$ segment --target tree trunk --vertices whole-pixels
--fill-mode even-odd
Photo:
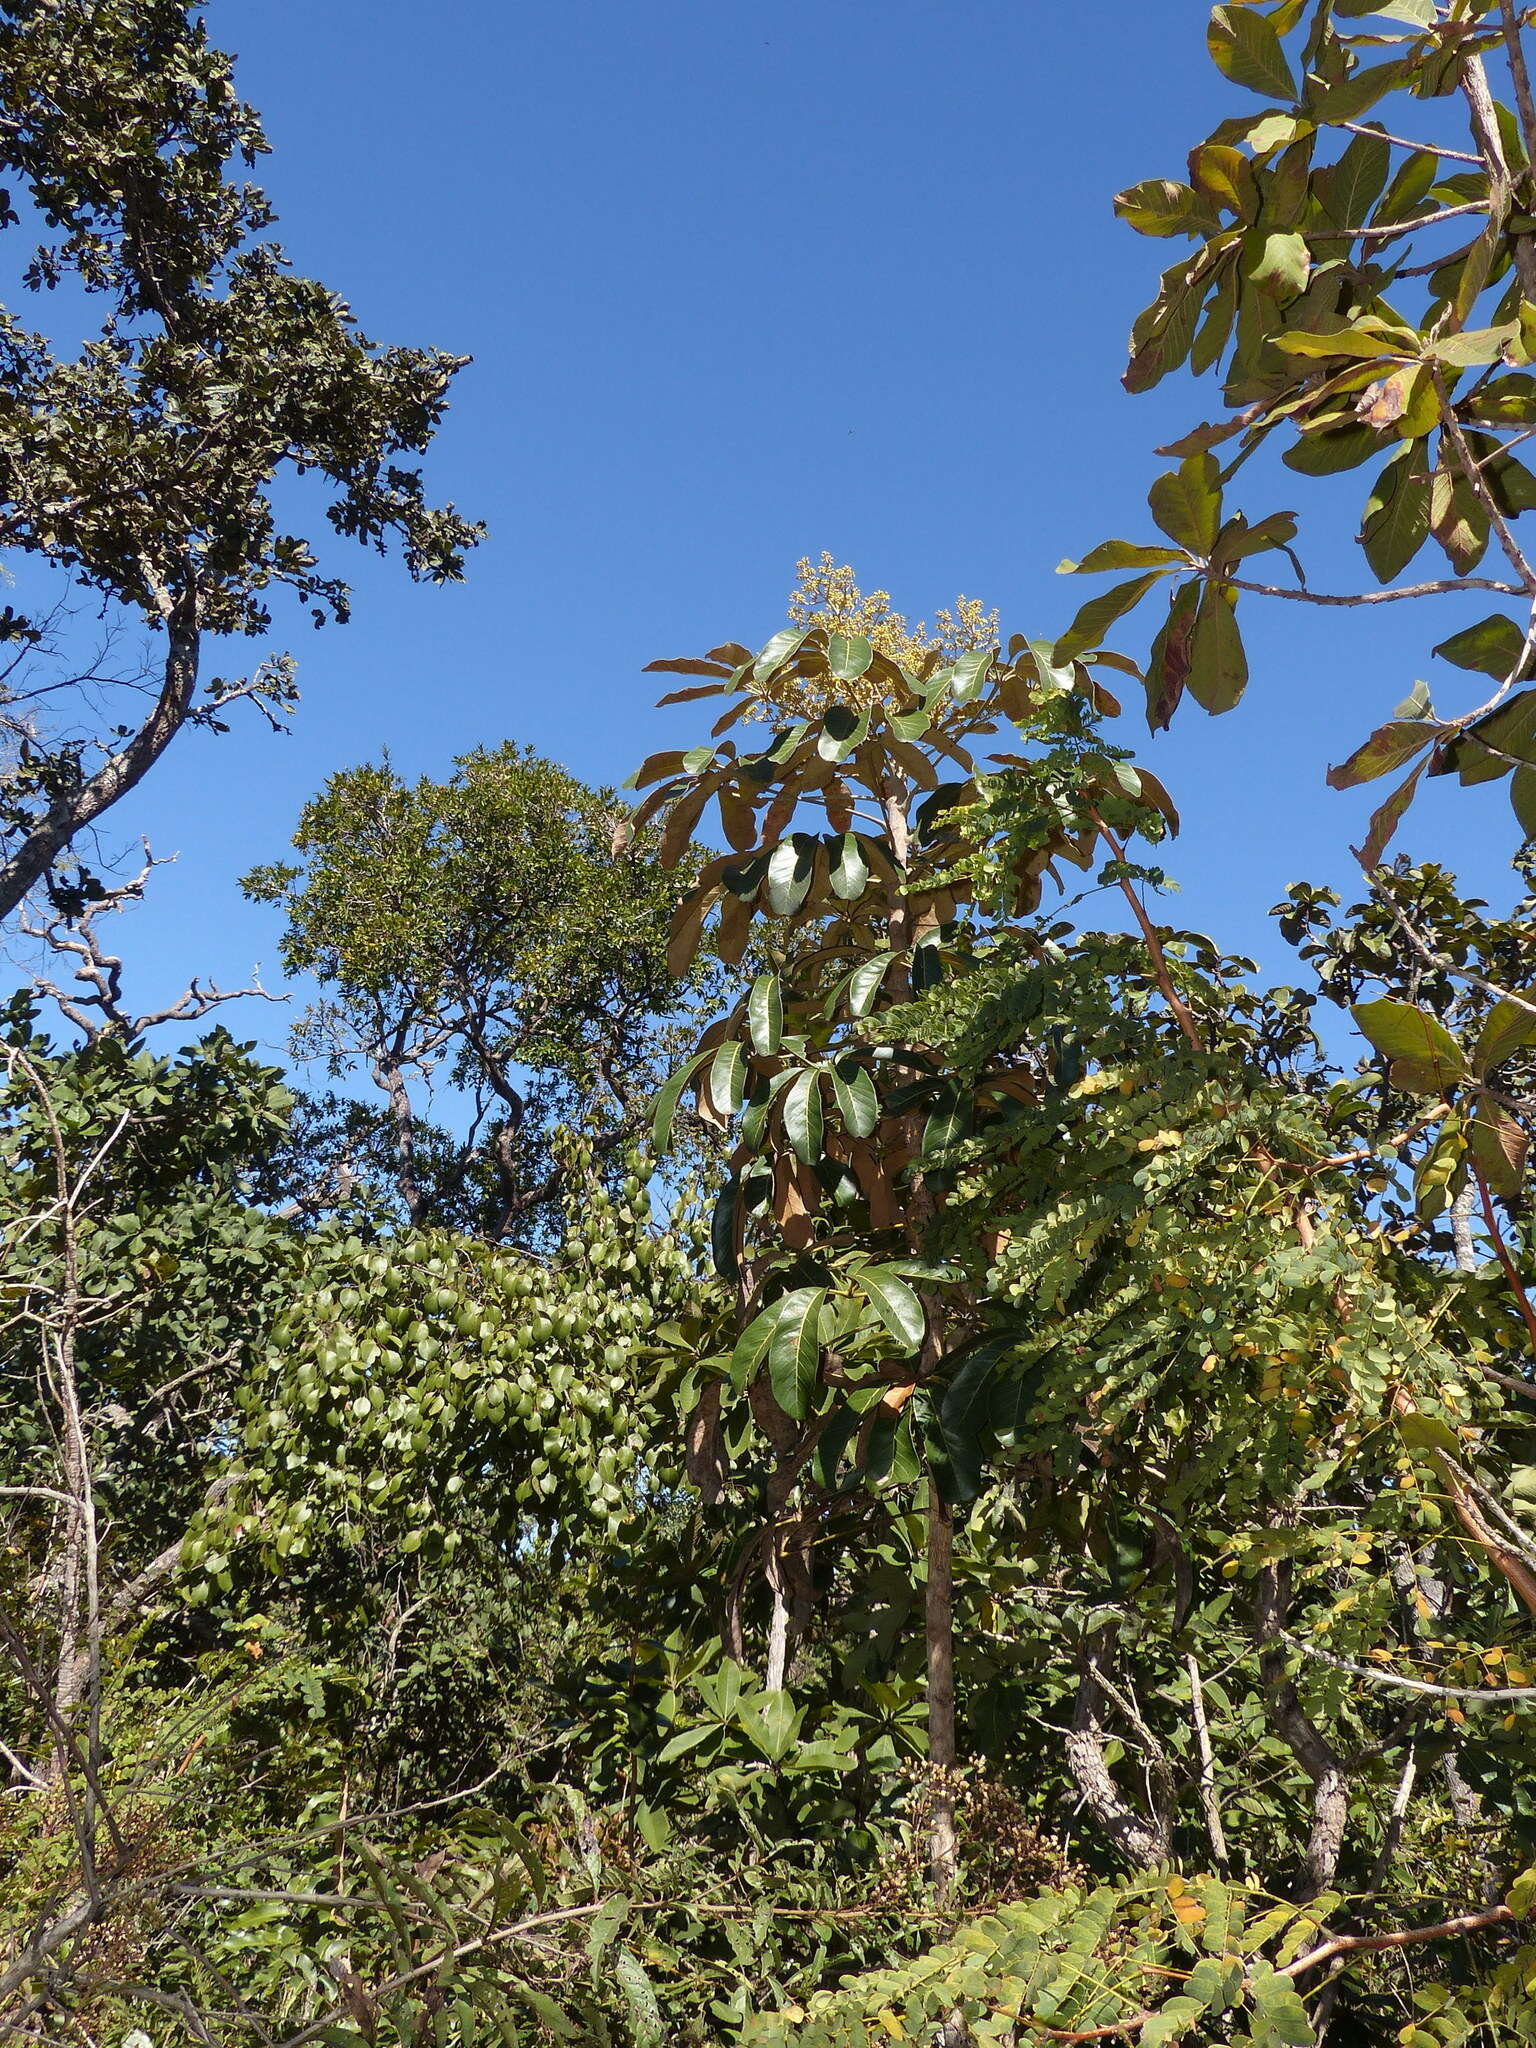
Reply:
[[[929,1758],[933,1801],[929,1845],[930,1873],[941,1906],[952,1899],[958,1872],[955,1787],[956,1743],[953,1614],[953,1514],[930,1477],[927,1522],[927,1564],[925,1608]]]

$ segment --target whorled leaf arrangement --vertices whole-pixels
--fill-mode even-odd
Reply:
[[[1424,683],[1328,779],[1341,789],[1410,769],[1374,815],[1359,854],[1367,869],[1378,863],[1424,775],[1456,774],[1465,785],[1506,778],[1522,834],[1536,830],[1536,690],[1523,688],[1536,664],[1536,569],[1519,523],[1536,503],[1536,476],[1516,452],[1536,426],[1536,222],[1533,214],[1536,113],[1524,36],[1531,11],[1504,0],[1283,1],[1215,8],[1208,32],[1209,53],[1226,78],[1270,104],[1232,115],[1190,152],[1187,179],[1150,179],[1118,195],[1117,211],[1138,233],[1195,244],[1164,272],[1158,296],[1135,322],[1126,387],[1143,392],[1179,368],[1220,375],[1226,417],[1196,427],[1160,451],[1179,462],[1153,485],[1148,502],[1164,543],[1106,541],[1063,570],[1138,572],[1081,608],[1056,652],[1088,650],[1158,585],[1169,586],[1169,610],[1140,666],[1152,729],[1167,726],[1186,692],[1213,714],[1233,708],[1248,683],[1238,601],[1248,594],[1339,608],[1490,591],[1518,603],[1436,644],[1438,657],[1490,682],[1471,709],[1439,714]],[[1228,502],[1240,470],[1274,451],[1291,471],[1314,480],[1374,463],[1358,540],[1380,589],[1331,594],[1310,589],[1294,550],[1297,516],[1284,510],[1252,518]],[[1466,118],[1470,145],[1407,138],[1448,98]],[[1451,573],[1402,586],[1397,580],[1431,542]],[[1250,560],[1277,551],[1289,558],[1295,582],[1256,581]]]

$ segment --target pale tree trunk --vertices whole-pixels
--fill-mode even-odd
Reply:
[[[930,1478],[927,1520],[927,1566],[925,1596],[929,1762],[932,1777],[931,1794],[933,1802],[929,1844],[930,1872],[939,1904],[948,1904],[954,1893],[958,1868],[955,1785],[957,1756],[954,1668],[953,1602],[953,1513]]]
[[[955,1774],[957,1757],[954,1669],[953,1580],[953,1514],[931,1475],[928,1486],[925,1598],[926,1685],[932,1809],[928,1847],[929,1866],[935,1892],[942,1904],[953,1897],[958,1875]],[[909,788],[897,778],[883,799],[881,808],[896,867],[905,869],[910,847]],[[923,1296],[927,1327],[918,1376],[929,1378],[942,1362],[944,1341],[942,1303],[930,1296]],[[905,1219],[909,1249],[918,1253],[933,1212],[933,1200],[920,1173],[915,1176]],[[900,955],[919,937],[909,899],[897,892],[890,898],[888,938],[891,950]],[[892,977],[893,991],[901,1000],[911,996],[911,971],[900,967]],[[914,1157],[921,1146],[923,1118],[914,1114],[908,1127]]]

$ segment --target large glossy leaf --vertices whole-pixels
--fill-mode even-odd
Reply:
[[[691,658],[656,659],[645,665],[644,673],[663,672],[730,679],[734,673],[734,666],[709,659]]]
[[[708,1080],[708,1093],[716,1108],[724,1115],[734,1115],[741,1107],[747,1070],[746,1049],[739,1039],[729,1039],[718,1048],[711,1063]]]
[[[1326,780],[1332,788],[1341,789],[1366,783],[1392,771],[1418,754],[1441,730],[1438,722],[1418,719],[1394,719],[1376,730],[1344,763],[1329,769]]]
[[[1147,569],[1188,564],[1188,553],[1183,550],[1111,539],[1094,547],[1081,561],[1063,560],[1057,567],[1057,574],[1090,574],[1121,569]]]
[[[822,1158],[824,1120],[820,1084],[821,1077],[819,1069],[809,1068],[795,1077],[784,1095],[783,1114],[785,1130],[794,1154],[803,1164],[814,1165]]]
[[[767,876],[767,899],[770,910],[780,916],[792,915],[804,902],[810,890],[815,869],[816,839],[810,833],[796,832],[777,846],[769,856]]]
[[[1341,80],[1320,95],[1311,110],[1319,123],[1339,124],[1357,121],[1411,74],[1411,63],[1395,59],[1372,66],[1364,66],[1347,79]],[[1361,226],[1366,216],[1358,213],[1349,220],[1340,220],[1341,226]]]
[[[857,834],[851,830],[841,834],[832,846],[829,867],[830,885],[835,896],[844,901],[855,901],[863,895],[869,879],[869,865]]]
[[[1414,1173],[1414,1190],[1417,1213],[1426,1222],[1441,1214],[1449,1204],[1462,1174],[1467,1145],[1467,1134],[1460,1116],[1453,1113],[1443,1120],[1430,1147],[1420,1158]]]
[[[1418,1005],[1386,997],[1351,1007],[1356,1024],[1375,1049],[1389,1058],[1392,1084],[1417,1093],[1443,1093],[1465,1077],[1466,1067],[1458,1044],[1440,1021]]]
[[[1529,1138],[1519,1123],[1500,1106],[1485,1100],[1480,1103],[1476,1114],[1467,1129],[1468,1145],[1476,1166],[1492,1192],[1507,1199],[1517,1196],[1522,1191],[1530,1146]]]
[[[748,1022],[754,1050],[760,1055],[770,1056],[779,1052],[783,1029],[783,1009],[781,984],[778,975],[764,973],[754,981],[748,997]]]
[[[1455,749],[1455,767],[1464,786],[1497,779],[1509,771],[1513,762],[1536,763],[1536,688],[1521,691],[1467,729]]]
[[[733,1386],[739,1393],[746,1387],[766,1356],[786,1297],[781,1297],[755,1316],[738,1338],[730,1359],[729,1374]]]
[[[770,1382],[775,1399],[786,1414],[799,1421],[808,1414],[820,1359],[819,1318],[826,1299],[825,1287],[797,1289],[781,1298],[768,1346],[768,1365]]]
[[[1460,668],[1483,673],[1502,681],[1512,677],[1524,651],[1526,635],[1513,619],[1501,614],[1492,614],[1448,638],[1432,649],[1436,655]]]
[[[926,1325],[926,1317],[921,1301],[905,1279],[890,1264],[861,1269],[855,1276],[856,1284],[896,1342],[907,1352],[916,1351],[922,1341]]]
[[[951,670],[950,693],[956,703],[967,703],[979,694],[997,652],[991,648],[971,651],[961,655],[953,664]]]
[[[1380,581],[1389,582],[1408,565],[1428,537],[1431,508],[1431,487],[1427,469],[1427,450],[1422,442],[1413,442],[1389,462],[1378,477],[1367,506],[1361,532],[1361,542],[1370,565]]]
[[[895,955],[888,952],[874,956],[860,965],[850,978],[848,990],[848,1005],[853,1016],[866,1016],[873,1006],[877,994],[895,959]]]
[[[1420,762],[1371,815],[1365,839],[1355,852],[1362,866],[1368,870],[1377,866],[1400,821],[1410,804],[1428,762]]]
[[[1295,102],[1297,85],[1279,38],[1272,24],[1252,6],[1221,6],[1213,9],[1207,33],[1208,48],[1217,67],[1234,83],[1273,99]]]
[[[1115,212],[1139,233],[1164,238],[1180,232],[1205,236],[1215,231],[1221,218],[1207,197],[1188,185],[1171,179],[1149,179],[1120,192],[1114,198]]]
[[[653,1106],[651,1131],[653,1146],[658,1154],[664,1154],[669,1147],[672,1126],[681,1096],[689,1081],[711,1054],[710,1048],[693,1054],[667,1081],[658,1092]]]
[[[666,955],[668,970],[676,980],[685,979],[701,941],[703,922],[722,892],[718,884],[703,884],[688,893],[683,899],[673,917]]]
[[[827,638],[827,661],[831,674],[840,681],[853,681],[864,675],[871,665],[874,649],[866,636],[834,633]]]
[[[817,753],[823,760],[835,762],[844,760],[862,744],[869,732],[870,716],[868,710],[856,712],[852,707],[838,704],[828,708],[823,721],[823,731],[817,743]]]
[[[804,1709],[795,1707],[787,1691],[779,1690],[755,1695],[743,1701],[737,1712],[737,1720],[754,1745],[767,1760],[775,1763],[785,1759],[797,1738],[804,1718]]]
[[[1334,165],[1319,175],[1318,184],[1324,208],[1337,226],[1345,227],[1363,224],[1385,188],[1391,167],[1391,148],[1382,135],[1362,134],[1355,136]]]
[[[1243,695],[1248,677],[1248,665],[1233,603],[1216,584],[1208,584],[1201,599],[1192,635],[1187,688],[1208,713],[1219,714],[1233,708]]]
[[[869,1071],[851,1058],[836,1062],[831,1070],[834,1097],[844,1128],[852,1137],[865,1138],[873,1134],[878,1122],[879,1112],[878,1097]]]
[[[1155,570],[1117,585],[1088,600],[1079,610],[1067,630],[1055,644],[1052,657],[1058,665],[1068,662],[1087,649],[1098,647],[1107,629],[1137,605],[1167,571]]]
[[[1148,505],[1159,528],[1182,546],[1202,558],[1212,551],[1220,528],[1221,494],[1219,467],[1215,457],[1207,451],[1187,456],[1177,469],[1156,478],[1148,494]]]
[[[1150,730],[1166,729],[1182,697],[1189,673],[1192,637],[1201,590],[1200,581],[1193,579],[1180,585],[1172,597],[1168,618],[1155,637],[1149,654],[1146,674],[1147,716]]]
[[[736,1242],[736,1216],[739,1187],[734,1178],[728,1178],[721,1188],[711,1214],[711,1257],[716,1273],[725,1280],[732,1281],[738,1278],[740,1270]]]
[[[974,1500],[981,1491],[984,1465],[991,1439],[994,1398],[993,1385],[1002,1363],[1012,1347],[1013,1339],[995,1337],[980,1344],[961,1359],[939,1405],[939,1413],[949,1464],[947,1492],[956,1503]]]
[[[1381,445],[1380,437],[1374,430],[1362,424],[1323,431],[1305,431],[1282,453],[1282,461],[1290,468],[1304,475],[1317,476],[1339,473],[1359,466],[1378,452]]]
[[[1471,1057],[1471,1072],[1480,1077],[1487,1076],[1515,1051],[1536,1043],[1536,1010],[1506,997],[1497,1001],[1485,1020]]]
[[[753,670],[754,679],[760,682],[764,681],[799,649],[809,635],[804,631],[786,627],[771,637],[757,656]]]

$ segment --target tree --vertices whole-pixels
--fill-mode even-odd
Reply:
[[[386,763],[340,772],[305,809],[293,840],[304,861],[260,867],[245,879],[246,894],[285,911],[282,957],[289,974],[313,976],[327,993],[307,1011],[293,1038],[298,1056],[323,1061],[334,1078],[362,1063],[386,1102],[383,1118],[335,1103],[328,1152],[358,1181],[378,1154],[410,1225],[448,1222],[494,1239],[547,1235],[564,1174],[549,1145],[561,1125],[587,1130],[601,1159],[617,1161],[636,1132],[645,1101],[665,1071],[673,1017],[699,1000],[708,968],[676,980],[666,965],[663,931],[671,887],[649,842],[644,856],[617,863],[610,849],[628,808],[609,791],[593,791],[532,751],[509,744],[463,756],[446,783],[425,777],[408,787]],[[440,1073],[467,1104],[468,1132],[459,1140],[424,1120],[423,1096]]]
[[[652,668],[708,677],[676,697],[730,696],[711,748],[653,756],[635,780],[658,785],[636,818],[664,815],[663,850],[678,854],[712,801],[732,851],[707,861],[674,917],[669,960],[684,972],[718,907],[714,944],[727,966],[743,961],[754,916],[782,922],[776,971],[755,977],[661,1094],[655,1133],[664,1149],[682,1086],[693,1080],[704,1115],[741,1126],[713,1223],[716,1267],[736,1291],[724,1319],[699,1318],[688,1339],[709,1355],[692,1376],[691,1470],[706,1487],[722,1482],[725,1391],[744,1396],[773,1453],[763,1544],[773,1603],[766,1685],[783,1686],[791,1640],[807,1612],[816,1509],[789,1510],[814,1457],[824,1478],[852,1448],[873,1475],[926,1473],[929,1760],[939,1784],[931,1855],[941,1894],[955,1881],[952,1515],[927,1387],[987,1331],[973,1296],[928,1257],[930,1230],[945,1193],[940,1161],[955,1139],[1035,1098],[1037,1078],[1006,1065],[959,1078],[922,1038],[872,1042],[911,996],[976,966],[1015,918],[1039,903],[1043,873],[1059,859],[1087,869],[1102,841],[1119,876],[1123,834],[1161,834],[1172,808],[1155,777],[1141,778],[1098,739],[1091,712],[1104,693],[1083,664],[1054,668],[1045,649],[1016,638],[1006,662],[986,643],[944,665],[931,648],[916,671],[877,649],[869,636],[814,626],[781,631],[755,656],[736,643]],[[1002,787],[1029,812],[1008,863],[977,879],[997,818],[983,798],[992,785],[974,750],[1006,721],[1042,750],[1034,760],[1003,754]],[[723,735],[741,718],[788,714],[763,747],[742,751]]]
[[[0,916],[42,884],[67,908],[92,881],[71,881],[58,865],[190,723],[222,730],[231,705],[246,697],[276,723],[296,702],[291,661],[267,657],[243,680],[204,677],[206,639],[264,634],[274,591],[285,590],[311,608],[316,623],[348,616],[347,586],[324,570],[306,539],[279,526],[272,491],[284,474],[314,478],[330,490],[324,516],[336,532],[380,549],[397,542],[413,577],[454,579],[480,529],[428,503],[412,458],[430,443],[462,357],[369,342],[344,303],[319,283],[294,274],[269,232],[273,213],[260,189],[229,174],[267,149],[257,115],[235,95],[229,58],[209,45],[201,20],[179,0],[19,0],[0,9],[0,165],[20,187],[0,226],[39,238],[23,281],[36,293],[73,279],[103,309],[99,332],[72,356],[6,313],[0,374],[0,533],[9,549],[99,598],[110,627],[105,648],[75,656],[59,600],[36,578],[42,609],[0,620],[9,653],[0,702],[5,751],[0,782]],[[118,642],[147,628],[154,674],[122,661]]]
[[[1069,633],[1091,646],[1161,584],[1169,586],[1169,609],[1142,666],[1150,726],[1166,727],[1186,692],[1214,715],[1234,708],[1249,675],[1236,616],[1243,594],[1343,609],[1489,593],[1518,602],[1442,639],[1432,651],[1453,668],[1480,678],[1471,708],[1441,715],[1423,682],[1328,780],[1344,788],[1410,769],[1372,818],[1359,858],[1376,867],[1424,775],[1457,774],[1464,785],[1506,779],[1522,834],[1536,827],[1530,676],[1536,577],[1518,522],[1536,502],[1536,478],[1515,453],[1535,422],[1536,248],[1527,220],[1536,132],[1525,14],[1508,0],[1408,0],[1378,8],[1282,3],[1214,9],[1206,41],[1219,70],[1270,105],[1235,113],[1189,155],[1189,182],[1152,178],[1119,194],[1116,209],[1142,235],[1192,240],[1134,326],[1127,388],[1146,391],[1186,363],[1196,376],[1221,371],[1226,417],[1197,427],[1159,452],[1181,458],[1148,496],[1162,542],[1106,541],[1063,571],[1138,573],[1083,606]],[[1358,537],[1378,590],[1314,591],[1292,547],[1298,522],[1289,510],[1252,518],[1227,503],[1235,476],[1276,452],[1292,473],[1316,479],[1377,462]],[[1455,95],[1466,112],[1471,149],[1411,139],[1424,104]],[[1274,551],[1288,556],[1295,583],[1257,582],[1247,563]],[[1443,554],[1450,575],[1397,582],[1430,542]]]

